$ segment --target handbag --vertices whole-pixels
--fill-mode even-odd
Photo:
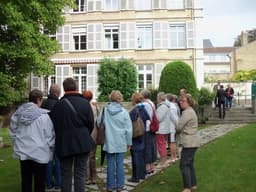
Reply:
[[[140,136],[144,135],[145,128],[144,127],[144,123],[139,114],[139,110],[140,109],[136,108],[136,113],[135,118],[136,120],[132,122],[133,130],[133,138],[136,138]]]
[[[104,144],[105,138],[105,131],[104,118],[104,114],[105,108],[103,108],[100,122],[99,126],[97,126],[97,130],[96,143],[97,145],[101,145]]]

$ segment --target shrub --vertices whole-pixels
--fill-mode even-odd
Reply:
[[[168,93],[172,93],[178,95],[179,95],[179,90],[182,88],[186,89],[188,93],[192,94],[193,98],[197,100],[198,93],[197,86],[196,88],[196,83],[193,71],[192,70],[189,65],[184,62],[180,61],[174,61],[176,62],[171,62],[166,65],[162,71],[159,86],[159,91],[162,91]]]
[[[100,64],[101,64],[98,73],[98,77],[99,89],[98,89],[100,93],[98,100],[101,101],[108,101],[108,97],[112,90],[119,90],[123,95],[124,101],[130,101],[132,94],[136,91],[137,85],[137,72],[136,67],[132,60],[130,60],[122,58],[122,59],[117,60],[109,59],[103,59]]]

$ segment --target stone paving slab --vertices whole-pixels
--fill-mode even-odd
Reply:
[[[204,145],[222,136],[235,129],[245,126],[247,124],[220,124],[216,125],[213,125],[201,130],[199,130],[199,134],[201,138],[201,145]],[[99,192],[106,191],[105,182],[106,184],[106,166],[104,166],[100,168],[97,168],[97,176],[100,181],[101,179],[101,183],[97,185],[86,185],[86,192]],[[130,157],[126,159],[125,160],[124,162],[125,166],[125,171],[126,175],[125,177],[126,181],[125,182],[125,186],[126,190],[123,190],[123,192],[127,192],[131,191],[138,185],[142,182],[144,181],[140,180],[140,183],[132,183],[127,181],[127,179],[131,176],[127,174],[132,171],[131,170],[131,161]],[[155,172],[149,176],[146,177],[146,179],[162,170],[160,169],[155,169]]]

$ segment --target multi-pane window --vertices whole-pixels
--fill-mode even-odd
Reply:
[[[140,49],[152,49],[152,24],[144,24],[138,25],[138,23],[136,27],[137,35],[137,48]]]
[[[136,2],[136,10],[147,10],[151,9],[151,0],[138,0],[134,1]]]
[[[119,31],[118,26],[108,26],[110,27],[105,27],[104,32],[105,30],[105,49],[118,49],[119,47]]]
[[[78,87],[78,91],[81,92],[85,90],[86,90],[86,82],[87,70],[86,66],[84,67],[74,67],[73,70],[73,77],[77,83]]]
[[[74,8],[73,12],[86,12],[87,6],[87,1],[85,0],[75,0],[76,6],[76,8]]]
[[[170,44],[169,47],[172,48],[185,48],[186,44],[186,38],[185,29],[185,25],[183,24],[170,24],[170,29],[169,34],[170,42],[169,40]]]
[[[153,66],[151,65],[138,65],[138,80],[139,86],[138,84],[139,91],[143,90],[144,89],[151,89],[153,88],[152,85],[153,80],[152,82]]]
[[[119,10],[119,0],[105,0],[105,10],[108,11],[114,11]]]
[[[168,8],[171,9],[184,9],[184,0],[168,0]]]
[[[86,43],[87,45],[86,36],[86,27],[72,27],[72,33],[74,45],[74,49],[77,50],[86,50],[87,48]]]

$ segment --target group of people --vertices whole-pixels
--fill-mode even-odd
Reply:
[[[215,107],[218,107],[219,109],[219,118],[225,118],[226,110],[226,108],[229,112],[231,110],[233,99],[234,93],[234,89],[230,86],[232,85],[228,84],[226,89],[225,90],[223,85],[221,85],[220,79],[219,81],[218,79],[217,84],[214,85],[213,90],[215,94],[215,100],[214,98]]]
[[[43,101],[43,93],[39,90],[32,90],[29,94],[29,102],[21,105],[11,117],[10,132],[14,148],[14,156],[20,159],[22,192],[32,192],[32,182],[34,178],[34,191],[42,192],[46,189],[60,188],[62,192],[72,192],[72,180],[74,176],[74,192],[85,192],[85,184],[96,184],[96,144],[97,130],[103,120],[105,127],[105,138],[102,150],[106,153],[107,165],[107,172],[106,185],[107,191],[123,191],[125,182],[124,163],[125,152],[130,151],[132,163],[132,175],[128,182],[138,182],[154,172],[154,165],[159,157],[158,168],[163,168],[180,158],[180,169],[182,174],[184,186],[183,192],[195,191],[197,187],[194,165],[195,152],[200,145],[200,141],[197,132],[198,123],[196,114],[193,108],[194,101],[191,95],[186,93],[185,89],[181,89],[179,98],[172,94],[158,93],[157,98],[157,107],[150,99],[150,92],[146,90],[134,93],[131,99],[133,107],[129,112],[122,105],[123,97],[121,91],[113,90],[109,96],[109,103],[100,110],[96,104],[91,91],[86,90],[80,95],[75,79],[68,78],[63,81],[64,96],[59,99],[61,89],[55,84],[51,85],[50,92],[47,99]],[[133,138],[133,124],[139,116],[143,120],[144,134]],[[151,121],[155,114],[159,122],[159,129],[153,133],[150,128]],[[167,159],[167,148],[168,144],[172,155]]]

